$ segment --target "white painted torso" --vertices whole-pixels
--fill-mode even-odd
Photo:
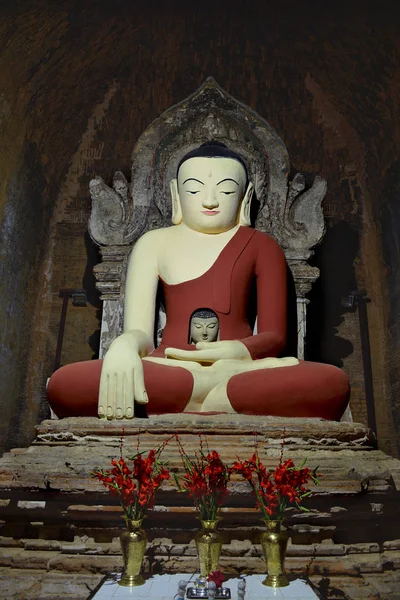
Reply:
[[[212,235],[202,233],[188,229],[185,225],[180,225],[167,228],[157,231],[157,239],[154,239],[154,248],[157,253],[159,276],[169,284],[177,284],[200,277],[211,268],[224,248],[237,232],[239,225],[226,232]]]

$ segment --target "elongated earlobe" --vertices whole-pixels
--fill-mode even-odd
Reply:
[[[244,197],[242,203],[239,216],[239,225],[244,226],[251,226],[250,212],[251,206],[251,201],[254,191],[254,185],[250,182],[248,186]]]
[[[178,192],[178,188],[177,179],[173,179],[170,183],[170,187],[172,202],[172,216],[171,220],[174,225],[179,225],[182,221],[182,213],[180,201]]]

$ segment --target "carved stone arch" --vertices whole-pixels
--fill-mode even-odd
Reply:
[[[325,229],[321,203],[326,191],[326,182],[317,176],[310,190],[305,190],[304,176],[298,174],[288,183],[290,164],[287,149],[275,130],[258,114],[225,92],[212,78],[208,78],[198,90],[180,103],[167,110],[150,125],[136,143],[132,156],[131,183],[127,194],[120,176],[114,177],[113,188],[107,186],[100,177],[91,182],[92,210],[89,223],[89,231],[93,240],[100,246],[103,262],[94,268],[98,286],[104,300],[100,355],[104,353],[121,329],[124,282],[128,254],[136,240],[146,231],[171,224],[171,203],[169,183],[175,176],[178,163],[183,155],[205,141],[213,139],[223,142],[243,156],[248,168],[250,180],[254,182],[258,213],[254,217],[255,227],[274,236],[283,248],[293,275],[297,298],[298,356],[303,358],[307,300],[305,296],[320,272],[306,262],[313,249],[322,239]]]

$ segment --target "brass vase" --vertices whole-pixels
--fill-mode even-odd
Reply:
[[[222,536],[217,530],[217,525],[220,519],[218,518],[212,520],[200,520],[202,528],[195,536],[195,542],[200,565],[200,578],[207,578],[209,574],[218,569],[218,565],[222,546]]]
[[[119,584],[123,586],[138,586],[142,585],[146,582],[141,574],[141,568],[143,559],[147,545],[147,537],[146,533],[142,527],[142,520],[125,519],[127,526],[127,531],[123,532],[120,537],[124,566],[121,578]]]
[[[281,531],[282,521],[276,520],[265,520],[267,530],[261,534],[260,540],[267,566],[267,576],[263,583],[264,585],[276,588],[288,586],[289,582],[285,574],[284,565],[285,558],[288,540],[288,536],[285,532]]]

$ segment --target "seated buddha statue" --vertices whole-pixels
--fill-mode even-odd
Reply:
[[[47,388],[49,402],[57,416],[96,416],[111,419],[133,418],[139,405],[145,404],[148,415],[184,412],[207,413],[236,413],[290,417],[318,417],[339,421],[347,405],[349,388],[347,376],[335,366],[298,360],[292,357],[279,357],[286,342],[287,310],[287,268],[283,251],[273,237],[250,227],[250,209],[254,186],[249,180],[246,165],[240,155],[218,142],[208,142],[184,156],[179,163],[176,179],[171,182],[173,226],[147,232],[136,243],[129,259],[126,281],[123,333],[113,341],[104,360],[75,363],[61,368],[52,375]],[[157,291],[160,285],[163,293],[167,320],[160,345],[154,348]]]

